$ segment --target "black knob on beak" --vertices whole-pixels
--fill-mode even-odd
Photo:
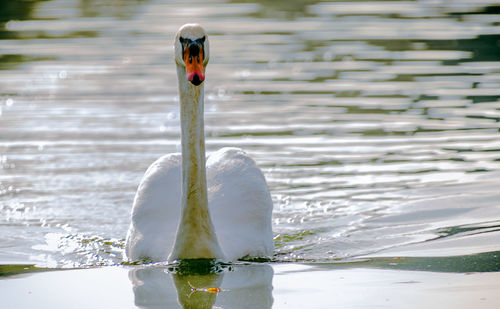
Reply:
[[[202,81],[199,76],[199,75],[195,73],[192,78],[191,83],[196,86],[200,85],[202,82]]]

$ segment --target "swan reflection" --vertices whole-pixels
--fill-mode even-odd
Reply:
[[[185,275],[172,273],[164,266],[139,266],[130,270],[129,277],[132,283],[135,299],[135,305],[141,308],[191,308],[195,309],[214,308],[271,308],[273,303],[272,288],[273,269],[269,265],[261,264],[252,264],[250,265],[236,265],[220,273],[204,275]]]

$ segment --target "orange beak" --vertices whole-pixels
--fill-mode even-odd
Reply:
[[[187,46],[184,50],[184,54],[183,56],[186,68],[186,72],[187,80],[191,82],[193,85],[198,86],[204,81],[205,77],[205,73],[203,64],[204,58],[203,49],[199,45],[194,48],[193,49],[191,44],[191,46]]]

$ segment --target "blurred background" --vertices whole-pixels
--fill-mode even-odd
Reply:
[[[172,48],[174,32],[185,22],[199,22],[209,32],[211,55],[205,86],[207,152],[230,145],[244,148],[264,171],[274,200],[274,225],[277,261],[331,261],[369,255],[458,255],[500,250],[500,4],[493,0],[345,1],[269,1],[49,0],[1,0],[0,5],[0,263],[26,262],[52,266],[77,266],[119,263],[134,194],[143,173],[154,160],[166,153],[180,151],[177,82]]]

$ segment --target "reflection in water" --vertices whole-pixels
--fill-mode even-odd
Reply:
[[[208,309],[212,307],[216,300],[217,294],[208,290],[209,289],[220,291],[220,286],[223,278],[223,274],[192,275],[187,275],[173,274],[173,277],[178,296],[178,300],[182,307],[183,308],[197,308],[202,309],[206,308]]]
[[[204,275],[185,275],[170,273],[165,266],[139,266],[130,270],[129,277],[133,286],[136,307],[145,308],[210,308],[214,307],[231,308],[271,308],[273,302],[272,291],[272,284],[273,270],[270,265],[258,264],[250,265],[236,265],[223,272]],[[214,293],[207,291],[203,291],[203,288],[220,288],[220,293]],[[194,291],[191,286],[198,289]]]

